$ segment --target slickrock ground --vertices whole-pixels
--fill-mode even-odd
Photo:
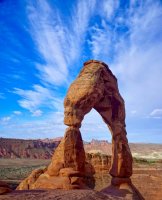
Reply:
[[[127,197],[126,197],[124,189],[121,193],[117,193],[114,188],[113,191],[110,187],[108,191],[109,195],[102,194],[96,191],[90,190],[73,190],[69,191],[63,190],[37,190],[19,191],[15,191],[11,193],[0,195],[0,200],[53,200],[51,199],[58,200],[72,200],[74,199],[79,200],[77,199],[86,200],[94,200],[105,199],[118,200],[130,199],[131,194],[127,193]],[[139,190],[144,199],[149,200],[162,200],[162,168],[160,168],[156,169],[155,167],[148,168],[150,167],[143,167],[139,168],[139,167],[134,169],[133,174],[131,178],[134,186]],[[110,184],[110,175],[101,172],[100,175],[95,175],[96,182],[98,189],[99,190],[100,190]],[[136,199],[136,196],[132,198]]]
[[[138,196],[136,194],[134,195],[130,194],[132,193],[127,192],[123,189],[120,193],[116,190],[114,189],[110,189],[109,194],[107,194],[99,192],[92,190],[60,190],[56,189],[58,190],[41,190],[15,191],[6,195],[0,196],[0,200],[37,200],[35,199],[44,200],[133,200],[139,200]]]

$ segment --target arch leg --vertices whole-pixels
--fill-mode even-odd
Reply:
[[[128,141],[126,135],[125,125],[119,122],[115,122],[112,127],[112,163],[110,171],[111,176],[116,177],[125,178],[129,178],[132,174],[132,157],[128,143]]]
[[[95,106],[95,108],[99,113],[102,117],[104,121],[108,126],[111,132],[112,136],[112,160],[110,172],[109,172],[112,177],[127,178],[129,178],[132,174],[132,157],[128,142],[126,135],[127,135],[125,125],[125,111],[124,102],[121,96],[119,96],[121,95],[116,93],[116,96],[113,97],[105,96],[105,98]]]
[[[78,128],[71,126],[66,129],[66,132],[64,138],[64,167],[67,168],[73,168],[73,169],[82,173],[84,172],[85,162],[85,153],[82,139],[81,134],[79,128]]]

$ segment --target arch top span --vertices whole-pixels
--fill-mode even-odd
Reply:
[[[97,110],[107,124],[111,125],[111,121],[115,120],[117,115],[121,115],[120,120],[124,120],[125,116],[124,105],[124,101],[121,96],[119,92],[116,78],[111,71],[111,70],[104,66],[107,64],[100,61],[94,60],[90,60],[85,63],[83,67],[76,80],[71,84],[69,88],[66,96],[64,100],[64,123],[69,126],[80,127],[83,119],[86,114],[93,108]],[[119,116],[118,119],[119,121]]]
[[[107,64],[103,62],[98,60],[95,60],[91,59],[93,60],[89,60],[85,62],[84,61],[84,66],[89,64],[92,63],[98,63],[103,65],[108,68],[108,65]]]
[[[84,66],[91,64],[96,64],[94,63],[101,65],[105,67],[109,73],[113,76],[116,81],[117,81],[116,77],[115,77],[109,68],[109,67],[105,62],[97,60],[89,60],[85,62],[84,61]]]

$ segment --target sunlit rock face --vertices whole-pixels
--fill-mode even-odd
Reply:
[[[86,188],[86,183],[84,180],[87,169],[86,168],[85,154],[81,134],[79,129],[83,120],[85,115],[93,108],[99,113],[110,130],[112,135],[112,159],[110,171],[111,176],[115,178],[121,178],[120,181],[130,177],[132,174],[132,157],[126,136],[125,121],[125,110],[124,101],[119,92],[116,78],[105,63],[95,60],[91,60],[83,64],[83,68],[77,78],[70,86],[64,101],[64,122],[68,127],[66,130],[65,135],[55,152],[52,159],[51,163],[48,167],[32,184],[32,188],[56,188],[65,189]],[[88,166],[88,168],[93,170],[93,166]],[[23,189],[20,185],[18,189]]]
[[[132,175],[132,158],[128,143],[126,136],[125,123],[125,108],[124,101],[119,92],[116,77],[112,73],[106,64],[102,62],[94,60],[91,60],[83,64],[85,65],[76,79],[71,85],[68,91],[64,101],[65,115],[64,119],[64,123],[69,126],[77,128],[81,127],[81,123],[85,115],[93,108],[100,114],[104,121],[108,126],[112,134],[112,149],[113,153],[112,162],[112,166],[110,170],[110,174],[114,177],[118,177],[127,178]]]

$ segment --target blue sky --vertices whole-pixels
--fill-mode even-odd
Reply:
[[[125,100],[127,117],[126,118],[128,137],[130,142],[143,142],[162,143],[162,19],[162,1],[158,0],[131,0],[127,1],[101,0],[68,0],[64,1],[52,0],[1,0],[0,3],[0,113],[0,137],[17,138],[50,138],[63,136],[66,127],[63,124],[63,100],[70,84],[75,79],[81,68],[84,62],[90,59],[98,59],[107,63],[112,71],[116,76],[118,80],[120,92]],[[85,116],[81,130],[83,139],[88,141],[94,138],[111,140],[111,136],[109,131],[99,115],[96,111],[93,110]]]

